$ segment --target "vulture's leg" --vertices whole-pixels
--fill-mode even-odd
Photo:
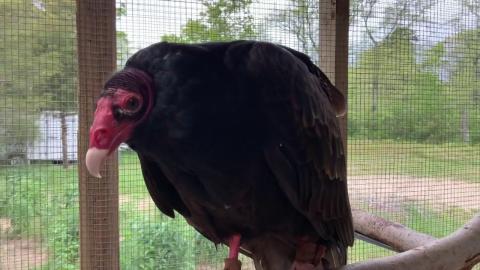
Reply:
[[[322,259],[325,255],[326,251],[326,247],[315,243],[303,241],[299,241],[297,247],[295,259],[290,270],[326,270],[328,269],[324,263]]]
[[[238,256],[240,247],[240,243],[241,235],[237,234],[235,234],[230,238],[229,245],[229,254],[227,259],[225,259],[225,265],[224,270],[240,270],[241,268],[241,263],[238,259]]]

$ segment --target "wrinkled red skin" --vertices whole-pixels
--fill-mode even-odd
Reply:
[[[113,108],[117,106],[126,111],[126,102],[133,96],[138,98],[140,104],[138,108],[142,107],[143,100],[141,96],[128,90],[118,89],[113,92],[113,94],[102,97],[97,101],[97,107],[94,116],[94,120],[90,130],[90,141],[89,148],[107,149],[109,154],[118,148],[121,143],[126,141],[131,135],[134,128],[138,123],[136,121],[128,120],[117,121],[114,116],[113,112]],[[131,113],[134,113],[140,109],[138,109]]]

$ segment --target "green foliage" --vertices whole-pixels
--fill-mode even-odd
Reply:
[[[209,264],[223,261],[227,253],[224,246],[216,246],[196,231],[179,215],[174,220],[164,216],[159,216],[159,212],[156,208],[154,213],[140,212],[139,214],[129,218],[126,227],[122,230],[123,234],[121,245],[121,261],[122,269],[196,269],[196,266]],[[135,211],[128,207],[122,211]]]
[[[226,258],[227,252],[227,247],[223,245],[219,245],[215,246],[214,244],[199,233],[195,232],[195,242],[194,240],[196,259],[196,265],[207,265],[213,262],[222,262]]]
[[[195,234],[191,229],[187,229],[187,225],[181,218],[171,219],[156,217],[152,218],[147,215],[138,215],[128,222],[127,231],[122,242],[122,249],[124,252],[121,257],[122,269],[143,269],[141,270],[154,269],[194,269],[195,265],[195,259],[194,246],[192,242]]]
[[[459,135],[463,137],[464,142],[480,143],[480,51],[480,29],[473,29],[464,31],[456,35],[450,40],[444,41],[454,48],[451,53],[444,56],[453,63],[449,65],[450,71],[448,85],[450,91],[453,95],[451,102],[456,105],[456,109],[461,116],[458,127],[460,127]]]
[[[77,76],[75,14],[75,0],[44,0],[40,1],[24,0],[0,1],[1,20],[0,35],[3,39],[0,43],[0,100],[2,104],[0,111],[0,115],[6,115],[0,119],[0,159],[9,157],[2,157],[2,152],[10,152],[11,145],[23,145],[23,147],[34,141],[38,133],[35,124],[40,112],[44,110],[53,110],[67,112],[76,110],[77,106],[76,102]],[[124,55],[128,54],[128,42],[126,33],[118,31],[118,53]],[[125,5],[121,5],[117,10],[118,17],[126,15]]]
[[[76,168],[64,171],[61,166],[43,165],[16,167],[0,167],[0,179],[7,179],[0,186],[0,217],[11,217],[14,224],[14,232],[6,237],[39,238],[48,249],[49,261],[40,269],[78,269],[78,188]],[[164,216],[155,208],[140,209],[138,204],[149,196],[140,173],[136,155],[130,151],[122,152],[120,162],[122,170],[120,181],[121,196],[128,199],[120,203],[121,263],[122,269],[194,269],[199,266],[207,266],[215,262],[222,262],[226,254],[226,248],[222,246],[216,247],[198,233],[178,214],[174,220]],[[429,144],[400,142],[389,140],[366,140],[350,139],[349,144],[349,175],[404,175],[438,177],[477,182],[480,177],[480,160],[471,158],[480,154],[480,145],[450,144]],[[393,218],[415,229],[441,236],[453,231],[472,214],[449,208],[446,213],[434,212],[425,207],[417,208],[418,204],[405,204],[405,215],[392,214]],[[358,241],[351,252],[353,261],[386,254],[380,249]],[[462,172],[462,179],[458,179],[458,172]],[[370,162],[380,158],[379,162]]]
[[[185,43],[193,43],[215,41],[225,41],[237,39],[251,39],[258,35],[253,20],[249,10],[252,0],[202,0],[202,4],[206,10],[200,13],[200,19],[190,19],[182,29],[180,35],[165,35],[161,37],[162,41]]]
[[[59,214],[52,217],[48,222],[47,228],[48,236],[47,241],[51,256],[47,269],[61,269],[70,270],[78,269],[79,265],[79,226],[78,213],[76,205],[70,205],[69,208],[55,209]],[[77,197],[69,197],[73,199]]]
[[[422,64],[423,69],[437,73],[443,79],[442,84],[446,91],[445,98],[449,105],[448,111],[453,121],[449,123],[451,126],[452,136],[458,140],[467,143],[480,143],[480,60],[480,30],[474,29],[460,32],[438,43],[428,51]]]
[[[412,140],[426,142],[444,142],[456,137],[457,130],[451,128],[455,121],[453,115],[446,98],[446,92],[444,88],[436,75],[432,74],[418,72],[412,81],[411,89],[408,94],[403,97],[401,101],[395,102],[388,107],[389,113],[385,114],[379,125],[384,127],[384,138],[390,138]]]
[[[359,136],[372,139],[390,139],[437,143],[457,141],[462,141],[461,122],[461,117],[462,110],[469,109],[469,132],[472,142],[478,142],[479,127],[476,123],[480,117],[478,106],[474,104],[475,98],[475,93],[480,87],[475,79],[474,69],[470,55],[457,58],[462,60],[454,64],[446,58],[445,45],[442,41],[425,52],[421,62],[412,41],[415,37],[409,29],[397,28],[389,37],[361,54],[355,66],[350,69],[349,86],[349,134],[353,136]],[[448,80],[442,77],[442,73],[451,70]]]
[[[78,213],[78,186],[76,181],[68,180],[76,178],[76,170],[64,170],[59,166],[33,165],[31,166],[24,166],[0,168],[0,179],[7,179],[0,186],[0,217],[11,219],[12,227],[8,234],[0,237],[13,238],[31,238],[40,240],[47,248],[49,261],[41,269],[78,269],[79,226]]]
[[[424,60],[422,63],[422,69],[436,73],[440,72],[440,68],[446,64],[447,64],[444,57],[445,55],[445,44],[441,42],[439,42],[434,46],[430,49],[426,51],[425,55]]]
[[[44,224],[46,224],[47,230],[47,243],[52,255],[50,266],[55,269],[73,269],[71,270],[78,269],[79,263],[79,224],[78,201],[78,188],[74,182],[64,188],[61,193],[51,197],[48,209],[48,215],[44,215]],[[65,179],[59,179],[59,181],[65,181]]]
[[[5,161],[18,154],[22,155],[26,153],[28,144],[34,141],[38,134],[38,129],[36,123],[36,111],[25,108],[26,104],[15,97],[7,96],[3,98],[7,106],[4,107],[0,107],[0,127],[0,161]]]
[[[75,6],[75,2],[71,0],[47,1],[14,0],[0,3],[0,10],[4,11],[0,35],[5,38],[0,45],[0,82],[0,96],[5,97],[5,107],[1,109],[9,117],[0,122],[0,148],[4,149],[9,154],[12,145],[22,145],[22,152],[26,153],[27,145],[35,140],[37,133],[35,123],[41,110],[51,110],[70,111],[75,109],[76,89],[76,81]],[[14,124],[8,124],[11,120]]]
[[[41,75],[39,69],[32,60],[36,57],[33,48],[34,40],[32,36],[35,18],[40,15],[41,11],[34,7],[30,1],[15,0],[7,2],[4,1],[0,2],[0,9],[2,12],[2,27],[0,27],[0,35],[3,39],[0,43],[0,93],[2,104],[4,104],[0,110],[0,115],[7,117],[0,120],[0,156],[2,151],[8,152],[8,148],[13,144],[17,144],[26,145],[34,139],[35,132],[31,133],[31,127],[35,122],[35,111],[38,107],[39,97],[29,100],[25,99],[35,90],[32,84],[33,81],[39,79]],[[24,114],[26,110],[29,114]]]
[[[45,193],[34,184],[25,185],[26,177],[20,174],[12,174],[6,176],[5,186],[3,191],[8,195],[0,199],[2,205],[0,208],[0,217],[10,217],[12,224],[12,231],[9,232],[14,235],[23,234],[29,235],[35,230],[35,226],[40,225],[36,222],[32,222],[33,220],[37,221],[45,212],[40,208],[31,207],[40,199],[45,196]]]
[[[120,175],[120,184],[119,188],[121,193],[134,200],[135,204],[126,204],[121,207],[121,227],[122,236],[121,247],[121,259],[122,269],[137,269],[135,263],[142,259],[144,269],[157,269],[159,262],[163,262],[167,270],[171,263],[178,264],[176,258],[184,256],[185,252],[189,252],[184,259],[181,259],[182,267],[187,267],[210,264],[214,260],[221,262],[226,254],[225,247],[221,246],[216,247],[187,224],[182,216],[177,214],[176,218],[173,220],[160,214],[156,208],[152,211],[138,211],[138,201],[144,201],[149,195],[140,172],[137,154],[132,151],[120,151],[120,166],[123,172],[129,172]],[[171,251],[165,254],[160,251],[169,248]],[[137,234],[140,230],[141,234]],[[177,269],[185,269],[180,267]]]
[[[416,72],[415,53],[414,47],[412,42],[413,34],[409,29],[398,28],[390,37],[377,45],[363,52],[359,57],[357,65],[358,69],[353,72],[361,75],[361,79],[365,82],[371,85],[372,88],[377,87],[379,96],[384,95],[404,94],[411,86],[410,81]]]
[[[14,94],[16,98],[35,97],[44,102],[38,103],[36,109],[70,110],[74,108],[73,102],[75,98],[76,88],[75,31],[75,2],[70,0],[52,1],[44,1],[41,7],[33,2],[25,0],[17,0],[0,3],[0,9],[4,9],[7,14],[4,18],[5,27],[0,28],[0,35],[6,37],[0,52],[0,66],[9,68],[0,69],[0,77],[10,83],[0,88],[1,93]]]

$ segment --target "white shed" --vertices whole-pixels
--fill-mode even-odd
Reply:
[[[42,160],[57,161],[61,162],[63,159],[62,154],[61,119],[59,111],[44,111],[40,116],[37,122],[39,133],[38,137],[33,143],[29,144],[27,151],[27,160]],[[66,113],[67,141],[67,152],[69,161],[77,161],[77,143],[78,121],[78,115],[75,113]]]

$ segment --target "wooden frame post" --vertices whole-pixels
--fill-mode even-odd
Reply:
[[[344,94],[347,101],[348,87],[348,50],[349,8],[349,0],[320,0],[319,10],[320,14],[319,52],[319,58],[320,67],[326,74],[337,88]],[[345,147],[347,150],[347,112],[341,119],[341,123],[342,135]]]
[[[118,212],[118,169],[117,154],[113,153],[106,163],[102,171],[103,178],[99,179],[91,177],[86,170],[84,158],[88,147],[89,127],[92,121],[96,100],[105,80],[116,68],[116,32],[115,28],[116,12],[114,0],[77,0],[77,14],[76,18],[77,32],[78,76],[79,86],[78,91],[79,111],[78,162],[80,201],[80,264],[82,270],[101,269],[119,269],[119,235]]]

